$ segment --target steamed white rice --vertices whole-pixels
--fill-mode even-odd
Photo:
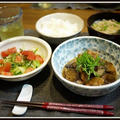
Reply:
[[[39,25],[41,33],[48,36],[55,37],[63,37],[70,36],[78,32],[79,30],[78,25],[75,23],[71,23],[67,20],[64,20],[56,18],[52,18],[48,21],[45,21],[41,22],[40,27]]]

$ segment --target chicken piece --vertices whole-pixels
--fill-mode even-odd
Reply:
[[[87,50],[88,54],[89,54],[94,58],[96,58],[98,56],[98,52],[95,52],[91,50]]]
[[[104,79],[99,77],[93,77],[92,79],[88,81],[86,85],[93,86],[99,86],[104,84]]]
[[[79,80],[79,75],[77,71],[76,70],[71,68],[67,68],[65,67],[63,71],[63,77],[70,81],[75,82],[78,78]]]
[[[104,78],[105,84],[111,83],[115,81],[117,76],[110,73],[106,73],[102,76],[103,80]]]
[[[84,84],[83,83],[81,80],[77,80],[76,83],[80,84]]]
[[[105,65],[106,72],[112,73],[112,74],[116,75],[116,70],[114,66],[111,62],[107,62],[106,60]]]
[[[105,72],[105,67],[103,66],[97,66],[97,69],[94,71],[100,76],[102,76]]]

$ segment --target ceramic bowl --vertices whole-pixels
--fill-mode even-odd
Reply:
[[[96,36],[104,38],[110,40],[119,44],[120,44],[120,39],[119,41],[120,37],[120,34],[116,35],[113,35],[102,33],[98,31],[97,31],[90,26],[96,21],[104,19],[108,20],[113,19],[119,22],[120,20],[120,13],[105,12],[99,12],[101,13],[97,13],[90,16],[87,21],[87,24],[89,35],[94,36]]]
[[[79,36],[81,31],[82,31],[83,27],[84,27],[84,23],[83,19],[78,16],[74,14],[68,13],[51,13],[53,14],[49,14],[45,16],[44,16],[37,21],[36,24],[36,29],[37,31],[40,35],[40,37],[47,41],[49,44],[58,45],[64,41],[70,39],[70,38]],[[63,37],[62,35],[58,37],[58,36],[56,37],[52,35],[48,35],[47,33],[44,33],[41,31],[42,25],[41,25],[43,22],[46,23],[50,20],[52,19],[63,20],[68,22],[72,24],[76,24],[78,28],[77,31],[67,36],[65,36]],[[51,29],[52,25],[48,27],[48,30]],[[55,29],[57,29],[57,30],[61,27],[63,27],[61,26]]]
[[[14,82],[21,81],[28,79],[34,76],[39,73],[39,72],[43,70],[43,69],[47,64],[50,59],[52,53],[51,48],[47,42],[39,38],[30,36],[17,36],[19,37],[14,37],[6,40],[0,43],[0,52],[8,49],[9,48],[15,47],[19,50],[20,48],[26,50],[31,50],[36,48],[40,48],[39,49],[40,56],[41,54],[44,60],[44,63],[39,67],[32,71],[25,74],[20,75],[16,75],[10,76],[0,75],[0,79],[7,80],[5,81],[10,81]],[[1,55],[0,57],[1,59]]]
[[[64,42],[57,47],[53,53],[51,61],[52,67],[58,79],[63,85],[71,91],[77,94],[85,96],[101,96],[109,93],[116,89],[120,84],[120,55],[119,50],[120,52],[120,46],[117,44],[108,40],[99,37],[89,36],[82,36],[84,37],[80,37],[74,38]],[[104,59],[112,62],[114,65],[116,69],[117,73],[117,80],[114,82],[109,84],[98,86],[87,86],[83,85],[68,81],[67,79],[63,78],[62,73],[63,68],[66,63],[74,58],[80,53],[88,49],[101,51],[100,52],[100,56]]]

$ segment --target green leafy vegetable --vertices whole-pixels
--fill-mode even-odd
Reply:
[[[26,68],[24,67],[17,66],[15,67],[10,71],[15,75],[23,74]]]
[[[120,24],[120,22],[115,22],[118,24]]]
[[[106,24],[103,28],[103,31],[107,30],[108,26]]]
[[[37,68],[41,65],[39,61],[35,60],[33,60],[33,62],[31,66],[34,68]]]
[[[99,66],[103,63],[100,62],[100,57],[98,56],[95,58],[93,57],[89,54],[88,53],[86,50],[84,53],[76,58],[76,62],[77,66],[76,68],[78,72],[79,71],[82,69],[82,71],[84,71],[88,76],[88,80],[90,80],[91,73],[92,74],[94,74],[94,76],[98,76],[98,75],[95,71],[95,67],[98,66]]]
[[[37,53],[37,51],[40,49],[37,48],[32,52]]]

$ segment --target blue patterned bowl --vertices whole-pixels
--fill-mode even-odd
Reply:
[[[87,36],[82,36],[84,37],[79,37],[68,40],[64,42],[57,47],[53,53],[51,61],[52,66],[55,73],[58,79],[63,85],[71,91],[77,94],[85,96],[101,96],[109,93],[116,89],[120,84],[120,49],[120,45],[117,44],[105,39],[99,37]],[[63,68],[66,63],[75,57],[80,53],[86,50],[87,49],[96,50],[100,51],[100,55],[103,59],[108,60],[112,62],[116,68],[117,72],[117,77],[118,79],[114,82],[106,85],[96,86],[87,86],[79,84],[72,82],[69,81],[64,78],[63,79],[62,72]]]

